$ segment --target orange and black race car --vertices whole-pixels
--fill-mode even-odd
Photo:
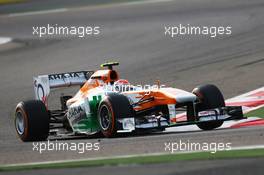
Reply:
[[[47,139],[49,135],[61,133],[74,135],[84,134],[89,135],[101,133],[106,137],[114,137],[118,132],[161,131],[168,127],[195,124],[200,128],[204,130],[211,130],[220,127],[225,120],[244,119],[241,106],[225,106],[224,97],[218,88],[213,85],[205,85],[196,87],[191,93],[180,89],[165,86],[159,84],[151,86],[135,86],[131,84],[126,80],[119,78],[119,74],[112,67],[119,64],[116,62],[101,64],[105,69],[95,71],[84,71],[45,75],[34,77],[34,82],[35,100],[23,101],[18,104],[15,111],[15,127],[19,136],[22,141],[30,141],[43,140]],[[60,96],[61,108],[56,110],[49,110],[48,98],[53,89],[57,89],[63,87],[75,86],[76,85],[80,86],[79,91],[73,96]],[[185,111],[187,117],[186,121],[177,121],[176,115]]]

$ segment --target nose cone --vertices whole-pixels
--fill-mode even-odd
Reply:
[[[195,94],[194,96],[194,94],[180,89],[174,88],[162,88],[161,91],[165,94],[174,98],[175,98],[178,103],[191,102],[195,101],[197,98]]]

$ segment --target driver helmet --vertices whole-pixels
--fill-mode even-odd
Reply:
[[[120,92],[128,91],[130,88],[130,84],[128,80],[124,79],[120,79],[118,80],[114,83],[115,91]]]

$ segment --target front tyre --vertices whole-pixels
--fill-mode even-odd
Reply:
[[[196,110],[197,112],[215,108],[224,107],[225,105],[225,101],[223,96],[220,90],[214,85],[209,84],[207,85],[199,86],[194,89],[193,92],[198,98],[200,102],[196,106]],[[223,124],[223,121],[210,121],[206,122],[198,123],[197,125],[200,129],[205,130],[212,130],[219,127]]]
[[[15,125],[16,131],[19,137],[22,141],[41,141],[46,140],[49,134],[49,120],[50,122],[49,114],[43,102],[38,100],[30,100],[28,101],[24,101],[19,103],[16,108],[15,113]]]
[[[101,102],[99,107],[98,114],[99,123],[100,125],[102,134],[106,137],[111,137],[115,136],[116,132],[116,128],[115,124],[116,122],[116,118],[114,113],[113,108],[111,104],[108,100],[105,100]]]
[[[99,125],[102,133],[105,137],[112,137],[116,136],[117,131],[118,127],[117,124],[117,120],[121,118],[130,118],[134,116],[133,109],[127,97],[121,94],[115,93],[109,93],[106,98],[101,101],[98,108],[98,115],[97,113]]]

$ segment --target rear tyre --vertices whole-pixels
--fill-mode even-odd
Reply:
[[[129,100],[124,95],[113,93],[110,94],[108,94],[108,96],[100,102],[98,109],[98,119],[102,134],[106,137],[112,137],[116,136],[117,130],[117,118],[133,117],[133,109],[129,102]]]
[[[193,92],[198,98],[200,101],[200,103],[196,105],[196,110],[197,112],[201,111],[225,106],[225,101],[223,96],[220,90],[214,85],[209,84],[207,85],[199,86],[194,89]],[[220,127],[223,123],[223,121],[208,121],[210,122],[206,122],[198,123],[197,125],[200,129],[205,130],[211,130]]]
[[[19,103],[16,108],[15,113],[15,125],[16,131],[19,137],[22,141],[41,141],[46,140],[49,134],[49,120],[50,120],[48,111],[47,111],[46,107],[42,101],[36,100],[30,100],[28,101],[24,101]]]

